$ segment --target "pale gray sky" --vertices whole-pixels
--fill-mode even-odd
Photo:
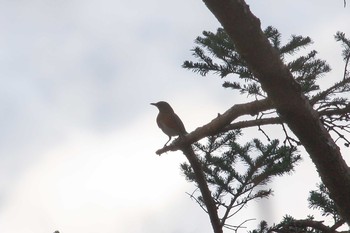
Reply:
[[[162,146],[167,139],[157,127],[155,121],[157,110],[148,103],[160,100],[167,100],[182,118],[188,130],[192,131],[236,103],[246,101],[244,97],[238,97],[236,93],[222,89],[220,79],[203,78],[181,68],[182,61],[191,58],[191,50],[195,38],[204,30],[215,30],[220,25],[201,1],[187,0],[174,1],[50,0],[0,0],[0,80],[0,228],[3,233],[45,233],[59,230],[63,233],[110,233],[114,232],[143,233],[172,233],[211,232],[207,215],[184,193],[193,191],[193,186],[185,181],[179,170],[179,163],[185,160],[180,153],[168,153],[159,158],[154,152]],[[343,8],[343,1],[291,1],[270,0],[266,1],[249,1],[252,11],[261,19],[263,27],[272,25],[279,29],[285,40],[292,34],[310,36],[314,42],[311,48],[319,50],[319,56],[329,61],[333,71],[322,84],[326,85],[341,79],[343,65],[340,55],[341,49],[332,36],[339,30],[350,36],[350,8]],[[305,211],[308,191],[313,188],[318,179],[313,166],[305,155],[305,162],[301,164],[294,176],[278,179],[274,184],[276,190],[274,198],[264,204],[272,206],[274,213],[267,218],[279,217],[286,213],[302,216]],[[279,203],[285,202],[284,193],[299,190],[293,203],[282,207]],[[252,204],[243,218],[258,218],[263,214]],[[246,137],[257,133],[255,128]],[[300,178],[306,187],[301,189]],[[279,188],[288,181],[288,187]],[[343,148],[344,157],[349,152]]]

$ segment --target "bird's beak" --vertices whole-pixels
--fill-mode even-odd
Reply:
[[[149,103],[152,105],[156,106],[156,103]]]

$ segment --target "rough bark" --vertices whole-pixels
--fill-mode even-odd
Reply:
[[[242,0],[204,0],[204,2],[211,11],[216,17],[235,44],[237,49],[240,54],[246,61],[255,75],[259,80],[264,90],[284,121],[298,138],[307,151],[315,165],[323,182],[329,190],[331,197],[337,205],[343,218],[350,226],[350,172],[348,167],[342,157],[338,147],[320,122],[318,113],[312,107],[306,98],[302,93],[299,86],[293,78],[292,75],[280,59],[279,55],[271,46],[261,30],[259,19],[252,14],[247,4]]]

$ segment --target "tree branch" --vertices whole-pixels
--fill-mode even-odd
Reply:
[[[336,115],[340,115],[349,114],[350,112],[350,105],[348,105],[343,108],[329,110],[325,110],[319,111],[319,115],[322,116],[326,116],[328,117]]]
[[[341,87],[350,82],[350,76],[349,78],[345,78],[341,81],[336,83],[332,86],[325,90],[316,94],[315,96],[310,99],[310,104],[313,105],[317,103],[318,101],[323,100],[329,95],[333,93],[337,88]]]
[[[220,115],[205,125],[199,127],[195,130],[189,134],[181,138],[176,139],[171,144],[160,149],[156,151],[156,154],[160,155],[166,152],[179,150],[181,146],[188,143],[191,144],[199,140],[211,135],[216,134],[213,132],[226,132],[232,130],[260,126],[264,125],[281,124],[285,122],[279,117],[272,117],[268,118],[251,120],[241,121],[225,125],[224,126],[224,122],[229,122],[241,116],[254,113],[258,113],[260,111],[265,111],[272,108],[267,99],[264,100],[256,101],[245,104],[234,105],[228,110],[224,114]],[[319,116],[324,116],[331,117],[329,116],[348,114],[350,113],[350,105],[345,106],[347,107],[337,109],[327,110],[323,110],[318,112]],[[221,127],[221,129],[215,128],[219,126]]]
[[[163,148],[156,151],[156,154],[160,155],[168,151],[175,151],[180,149],[181,145],[189,145],[200,140],[201,139],[208,136],[214,135],[218,133],[223,131],[223,128],[229,124],[235,119],[241,116],[246,115],[255,115],[262,111],[265,111],[272,108],[271,102],[267,99],[262,99],[264,100],[260,100],[244,104],[237,104],[233,106],[224,113],[220,115],[207,124],[203,126],[198,128],[194,131],[187,135],[178,139],[168,146],[163,147]]]
[[[191,146],[187,144],[188,145],[185,145],[180,148],[188,160],[194,172],[196,180],[197,183],[202,195],[204,203],[206,206],[207,210],[214,232],[215,233],[223,233],[222,227],[218,216],[217,209],[215,203],[213,199],[207,183],[205,177],[202,167],[202,166],[194,152]]]
[[[335,230],[344,224],[346,222],[342,219],[338,221],[329,229],[334,230]]]
[[[324,233],[337,233],[337,231],[323,224],[323,221],[305,220],[293,220],[290,222],[281,224],[276,227],[272,228],[269,232],[291,232],[293,231],[288,228],[294,228],[296,227],[301,228],[305,228],[309,227],[320,231]]]
[[[187,192],[185,193],[189,195],[191,199],[194,199],[204,212],[208,213],[208,212],[200,201],[193,195],[194,193],[197,189],[191,194]]]
[[[238,129],[242,129],[252,127],[267,125],[280,124],[284,123],[284,121],[279,117],[271,117],[269,118],[258,119],[252,120],[241,121],[233,123],[232,123],[226,126],[222,129],[222,132],[226,132],[232,130]],[[319,116],[326,116],[328,117],[338,115],[349,114],[350,112],[350,105],[345,106],[347,107],[337,109],[327,110],[323,110],[318,112]]]
[[[343,80],[346,79],[348,73],[347,69],[349,62],[350,58],[350,54],[349,56],[347,56],[345,63],[344,73],[343,76]]]
[[[283,123],[283,122],[280,117],[270,117],[272,118],[257,119],[253,120],[241,121],[234,123],[228,125],[223,128],[223,132],[226,132],[231,130],[240,129],[246,128],[259,126],[266,125],[279,124]]]

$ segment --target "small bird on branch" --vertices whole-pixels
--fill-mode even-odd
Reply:
[[[164,101],[162,101],[155,103],[151,103],[151,105],[153,105],[157,107],[159,111],[159,113],[156,119],[157,124],[160,129],[167,135],[168,135],[169,139],[165,144],[164,146],[166,146],[169,141],[170,141],[172,136],[182,136],[187,134],[186,130],[183,123],[179,117],[177,116],[172,108],[168,103]]]

